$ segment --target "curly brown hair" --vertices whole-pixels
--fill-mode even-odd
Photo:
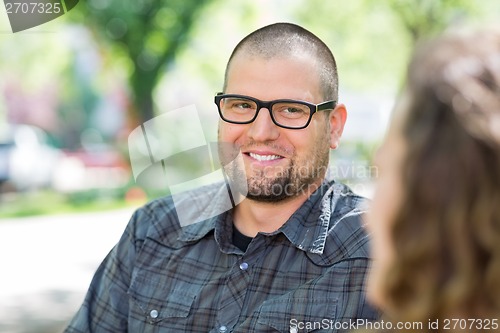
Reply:
[[[405,322],[439,320],[441,332],[443,320],[452,318],[475,319],[500,319],[500,31],[493,29],[468,34],[458,33],[445,35],[420,47],[414,56],[409,68],[406,94],[407,101],[402,132],[407,148],[403,164],[402,178],[404,193],[403,200],[390,231],[396,255],[381,289],[387,301],[387,314],[391,319]],[[467,331],[480,331],[478,323],[473,327],[467,327]]]

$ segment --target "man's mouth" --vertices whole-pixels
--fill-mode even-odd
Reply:
[[[249,153],[248,155],[254,159],[258,161],[270,161],[280,159],[284,157],[277,155],[262,155],[254,153]]]

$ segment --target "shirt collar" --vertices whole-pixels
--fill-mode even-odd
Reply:
[[[340,199],[345,195],[346,187],[338,183],[325,181],[302,205],[290,218],[282,227],[273,233],[265,234],[271,236],[282,232],[292,244],[299,249],[312,254],[323,254],[325,248],[325,244],[328,234],[335,225],[330,225],[330,221],[335,221],[339,218],[338,213],[345,214],[346,212],[338,211],[346,208],[351,210],[355,207],[336,207]],[[212,231],[216,230],[216,239],[222,249],[232,248],[231,242],[232,228],[232,211],[228,211],[201,222],[192,224],[184,227],[182,232],[179,236],[180,242],[195,242],[204,237]]]
[[[194,242],[204,237],[224,221],[226,220],[231,211],[234,206],[234,200],[231,196],[231,193],[225,183],[218,183],[198,189],[172,196],[174,201],[175,209],[181,225],[183,227],[178,239],[183,242]]]
[[[327,182],[324,182],[276,233],[280,232],[284,234],[291,243],[301,250],[313,253],[322,253],[325,245],[325,241],[328,233],[332,208],[331,200],[334,190]]]

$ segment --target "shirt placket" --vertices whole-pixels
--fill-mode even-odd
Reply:
[[[243,312],[245,299],[248,291],[248,287],[252,280],[252,276],[260,257],[265,251],[265,237],[258,235],[251,242],[247,250],[232,267],[227,277],[218,306],[217,321],[217,328],[212,332],[231,332],[237,324],[239,318]]]

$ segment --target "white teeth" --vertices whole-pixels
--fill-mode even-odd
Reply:
[[[255,159],[259,161],[268,161],[275,160],[281,158],[280,156],[276,155],[261,155],[253,153],[249,153],[250,156]]]

